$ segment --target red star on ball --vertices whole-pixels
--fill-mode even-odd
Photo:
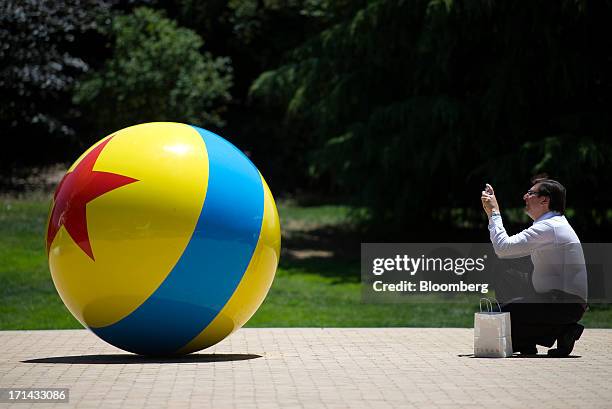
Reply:
[[[108,192],[137,181],[136,179],[114,173],[94,171],[93,168],[99,156],[112,137],[110,137],[98,145],[82,159],[72,172],[67,173],[60,183],[55,193],[53,207],[47,232],[47,253],[49,250],[52,242],[62,225],[74,241],[91,259],[95,260],[87,228],[87,216],[86,205],[96,198]]]

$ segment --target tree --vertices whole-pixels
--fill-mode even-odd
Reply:
[[[43,0],[29,0],[23,1],[5,0],[0,2],[0,123],[3,147],[0,151],[0,170],[7,172],[17,164],[34,164],[56,154],[69,145],[75,133],[70,120],[74,113],[74,108],[71,104],[71,89],[80,75],[90,69],[83,57],[87,52],[83,44],[88,41],[89,49],[95,48],[96,40],[93,34],[108,17],[110,9],[110,0],[69,0],[58,2]]]
[[[181,25],[194,30],[206,40],[207,49],[214,54],[231,56],[234,69],[234,84],[231,91],[233,99],[226,114],[227,126],[221,131],[250,155],[276,192],[304,185],[303,172],[295,172],[303,161],[294,150],[295,146],[278,137],[279,125],[278,116],[274,110],[262,109],[258,103],[251,104],[248,93],[250,85],[262,72],[273,68],[283,61],[285,55],[334,21],[350,14],[363,4],[364,0],[211,0],[207,1],[189,0],[160,0],[156,7],[162,8]],[[286,163],[291,156],[291,167]]]
[[[331,25],[290,53],[283,64],[262,74],[250,87],[253,101],[281,114],[279,136],[285,144],[305,150],[307,175],[313,185],[351,196],[358,203],[372,208],[376,222],[404,231],[437,221],[446,223],[453,218],[452,209],[477,208],[475,213],[462,216],[462,222],[474,223],[481,219],[476,198],[485,182],[501,183],[507,191],[522,192],[531,174],[546,171],[561,178],[571,191],[597,190],[598,198],[574,197],[571,203],[585,215],[588,208],[611,207],[612,193],[597,176],[612,171],[611,147],[607,137],[612,129],[607,109],[612,103],[612,30],[606,21],[612,10],[611,2],[516,3],[480,1],[411,1],[373,0]],[[520,205],[520,198],[509,203]]]
[[[76,103],[87,108],[96,127],[97,137],[136,123],[155,121],[171,121],[184,122],[202,126],[224,126],[222,114],[231,98],[229,92],[232,82],[232,68],[229,58],[212,56],[209,52],[201,52],[204,42],[194,31],[178,26],[176,22],[165,17],[161,12],[146,8],[137,8],[130,14],[115,17],[109,33],[113,41],[111,57],[100,70],[92,73],[77,86],[74,99]]]

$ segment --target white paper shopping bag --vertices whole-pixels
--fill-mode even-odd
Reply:
[[[509,312],[502,312],[500,307],[499,312],[493,311],[492,303],[489,299],[484,299],[488,306],[486,311],[482,311],[482,299],[480,312],[475,313],[474,326],[474,356],[479,357],[507,357],[512,355],[511,324]]]

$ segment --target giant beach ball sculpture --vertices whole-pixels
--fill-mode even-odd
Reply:
[[[49,266],[57,290],[68,309],[81,323],[107,342],[126,351],[148,355],[170,355],[191,353],[213,345],[244,325],[262,303],[271,285],[278,264],[280,247],[280,224],[273,196],[259,171],[243,153],[220,136],[200,128],[180,123],[147,123],[120,130],[96,143],[74,163],[58,186],[51,206],[46,237]]]

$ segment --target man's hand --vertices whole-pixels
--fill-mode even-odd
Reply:
[[[493,211],[499,212],[499,207],[492,186],[487,183],[485,189],[481,193],[481,200],[483,208],[489,218],[492,216]]]

